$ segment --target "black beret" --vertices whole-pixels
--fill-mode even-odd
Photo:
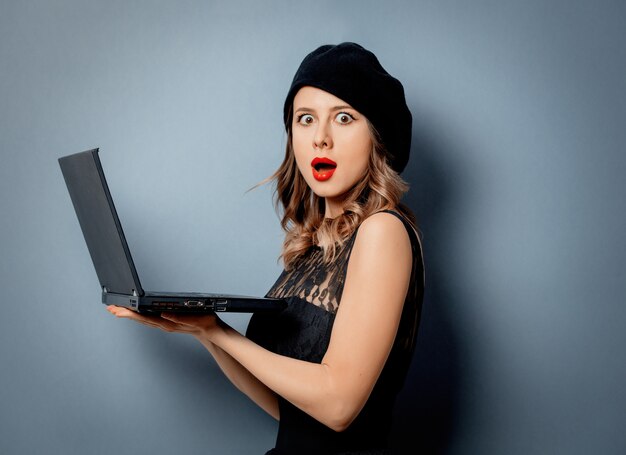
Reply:
[[[336,45],[324,45],[319,47],[304,58],[294,77],[284,104],[284,120],[286,129],[291,120],[290,115],[294,98],[299,89],[305,86],[312,86],[330,93],[346,102],[369,119],[379,133],[382,142],[389,154],[388,159],[392,168],[399,173],[403,171],[408,161],[411,143],[412,115],[406,103],[403,86],[383,68],[374,54],[356,43],[346,42]]]

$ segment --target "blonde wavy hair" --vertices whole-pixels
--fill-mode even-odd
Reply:
[[[274,204],[279,216],[282,210],[281,226],[285,233],[282,251],[279,257],[283,262],[286,270],[290,270],[298,259],[312,246],[316,245],[322,248],[324,262],[329,263],[334,260],[339,249],[365,219],[375,213],[383,210],[394,209],[407,219],[417,233],[415,217],[409,208],[399,201],[408,190],[408,185],[390,166],[387,158],[388,154],[374,126],[367,120],[371,137],[372,147],[365,177],[357,182],[346,194],[342,214],[332,219],[325,218],[325,201],[313,193],[297,168],[292,141],[291,121],[287,122],[287,140],[284,160],[275,173],[261,182],[257,186],[271,181],[275,181]]]

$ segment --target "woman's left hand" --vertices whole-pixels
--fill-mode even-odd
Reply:
[[[155,327],[167,332],[188,333],[197,337],[202,336],[207,336],[213,331],[218,328],[218,317],[214,314],[186,314],[162,313],[159,315],[151,315],[141,314],[126,308],[113,305],[108,305],[106,308],[109,312],[119,318],[123,318],[130,319],[148,326]]]

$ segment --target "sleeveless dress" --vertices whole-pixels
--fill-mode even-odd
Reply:
[[[424,287],[424,273],[421,246],[416,233],[408,222],[397,212],[385,210],[402,220],[411,240],[413,263],[410,281],[396,338],[388,359],[363,409],[347,429],[341,432],[335,432],[278,395],[280,416],[278,433],[275,448],[268,451],[265,455],[389,454],[388,441],[395,398],[402,386],[410,364],[421,310]],[[265,348],[278,354],[310,362],[321,363],[328,347],[335,315],[340,304],[350,254],[357,234],[358,228],[341,248],[335,261],[329,265],[325,265],[322,260],[323,253],[321,247],[311,247],[297,262],[290,272],[284,270],[268,293],[268,297],[284,298],[288,303],[286,309],[277,314],[270,315],[258,313],[253,315],[247,329],[246,336]]]

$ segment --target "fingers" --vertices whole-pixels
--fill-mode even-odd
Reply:
[[[162,312],[160,315],[161,318],[173,321],[178,321],[178,320],[175,314],[172,313]]]
[[[174,322],[181,325],[185,325],[191,327],[198,327],[206,325],[209,321],[214,322],[215,316],[211,314],[181,314],[169,313],[165,312],[161,314],[161,318]]]
[[[105,309],[115,316],[119,318],[126,318],[135,320],[139,322],[149,322],[154,320],[156,318],[149,316],[130,310],[127,308],[111,305],[110,305]]]
[[[219,318],[214,313],[206,314],[184,314],[162,313],[161,317],[175,324],[179,327],[184,328],[190,333],[195,336],[200,335],[208,337],[216,330],[219,328]]]
[[[167,319],[157,316],[150,316],[138,313],[129,309],[112,305],[108,305],[106,309],[112,314],[117,317],[120,318],[130,319],[145,325],[160,329],[167,332],[172,332],[193,333],[193,327],[186,325],[177,323],[173,320]]]
[[[115,316],[120,317],[130,317],[137,313],[134,312],[126,308],[113,305],[108,305],[105,309]]]

